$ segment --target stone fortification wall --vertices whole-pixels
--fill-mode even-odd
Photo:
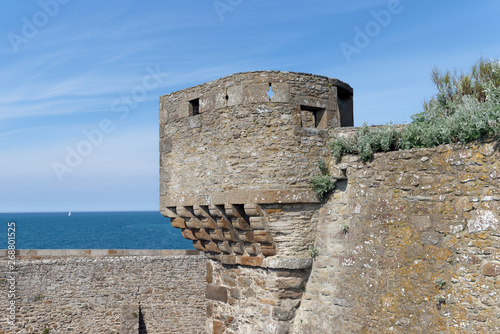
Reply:
[[[344,157],[340,164],[331,163],[330,170],[333,175],[340,175],[337,189],[328,202],[320,209],[315,245],[320,254],[315,258],[301,305],[294,320],[294,333],[495,333],[500,331],[500,284],[498,280],[500,273],[500,156],[497,142],[478,145],[451,146],[376,154],[372,161],[362,163],[357,156]]]
[[[7,323],[7,310],[0,319],[0,333],[42,333],[47,328],[49,333],[111,333],[115,334],[142,333],[204,333],[206,310],[205,292],[206,258],[196,251],[174,250],[18,250],[17,261],[14,272],[16,279],[16,327],[12,328]],[[6,251],[4,249],[0,255],[0,298],[3,310],[7,309],[7,288],[9,283],[6,279],[11,276],[7,263]]]
[[[332,159],[327,143],[331,136],[350,136],[355,129],[338,127],[352,124],[352,89],[338,80],[312,75],[283,72],[253,72],[237,74],[161,97],[160,102],[161,197],[160,209],[195,247],[207,254],[207,333],[489,333],[500,332],[499,282],[500,268],[500,155],[497,142],[465,146],[451,146],[376,154],[372,160],[363,163],[358,156],[346,156],[338,163]],[[328,201],[320,202],[312,191],[309,182],[311,174],[318,173],[318,158],[326,158],[336,189]],[[318,250],[317,257],[313,257],[312,244]],[[266,93],[271,88],[272,98]]]

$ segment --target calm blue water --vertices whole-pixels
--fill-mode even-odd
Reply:
[[[164,217],[158,212],[72,212],[71,217],[67,213],[0,213],[0,249],[7,249],[7,223],[14,221],[16,228],[16,249],[23,249],[193,249],[192,242],[183,238],[180,230],[172,227],[169,219]]]

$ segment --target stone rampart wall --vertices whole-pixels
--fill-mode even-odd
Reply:
[[[500,332],[500,191],[500,155],[497,142],[465,146],[459,145],[376,154],[372,161],[362,163],[357,156],[347,156],[338,164],[331,160],[330,169],[332,175],[346,175],[337,182],[338,187],[328,202],[320,209],[315,244],[319,252],[314,261],[301,303],[294,320],[294,333],[493,333]]]
[[[2,303],[2,315],[0,319],[0,333],[42,333],[47,328],[49,333],[99,333],[127,334],[148,333],[204,333],[206,310],[205,292],[206,282],[206,257],[196,251],[172,250],[18,250],[14,273],[16,280],[16,327],[12,328],[7,323],[7,307],[10,270],[7,266],[6,250],[0,252],[0,299]]]

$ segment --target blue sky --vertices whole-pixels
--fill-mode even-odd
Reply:
[[[422,101],[436,93],[429,78],[432,67],[467,70],[479,57],[500,58],[499,21],[500,2],[492,0],[480,1],[321,1],[208,0],[204,1],[62,0],[23,1],[1,0],[0,17],[0,212],[65,211],[158,210],[158,96],[238,72],[258,70],[284,70],[319,74],[344,80],[354,88],[355,125],[369,124],[402,123],[421,110]]]

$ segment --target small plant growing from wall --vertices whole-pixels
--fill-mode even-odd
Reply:
[[[325,160],[322,157],[318,162],[318,167],[321,173],[320,175],[316,174],[311,177],[310,182],[314,191],[320,200],[325,200],[333,190],[335,186],[334,182],[330,176]]]
[[[43,332],[41,333],[46,334],[50,333],[49,332],[49,329],[48,328],[44,328]]]
[[[446,304],[446,299],[444,295],[439,295],[435,297],[435,300],[437,304],[436,307],[437,305],[438,310],[440,310],[442,305],[445,304]]]
[[[309,253],[309,254],[313,259],[317,257],[319,253],[319,252],[313,244],[310,248]]]
[[[440,278],[436,279],[436,284],[440,290],[443,290],[446,284],[446,281]]]
[[[324,159],[325,158],[321,158],[318,162],[318,167],[322,175],[329,175],[328,168]]]
[[[349,226],[347,224],[343,223],[341,224],[342,228],[342,233],[344,234],[348,234],[349,232]]]

